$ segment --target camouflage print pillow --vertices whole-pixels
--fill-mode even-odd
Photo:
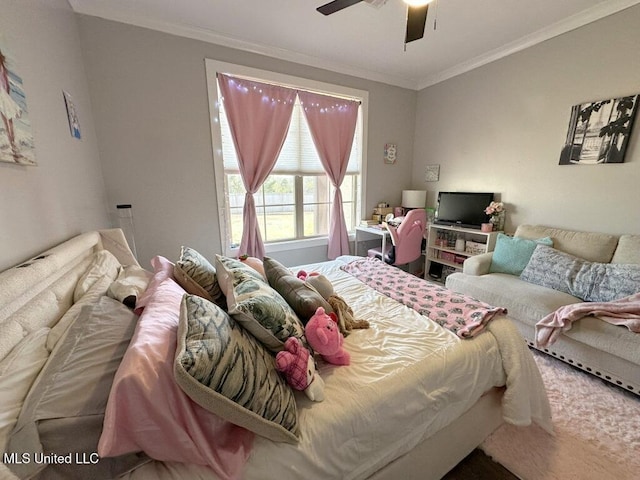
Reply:
[[[215,303],[223,308],[226,308],[226,302],[218,281],[216,269],[207,259],[195,250],[189,247],[182,246],[179,260],[176,263],[174,269],[174,276],[177,282],[183,289],[189,293],[200,296]]]
[[[187,294],[182,298],[174,371],[176,382],[190,398],[204,408],[233,423],[274,441],[294,443],[298,441],[298,424],[297,409],[294,394],[283,378],[276,372],[274,356],[250,334],[236,323],[229,315],[216,305],[200,297]]]
[[[239,268],[227,258],[217,255],[216,260],[216,267],[220,274],[221,282],[227,301],[229,314],[258,340],[269,349],[274,352],[282,350],[285,341],[292,336],[300,338],[304,345],[308,347],[304,333],[304,327],[302,323],[286,300],[264,280],[262,276],[250,267],[244,265],[240,262],[234,261],[244,266]],[[248,272],[250,268],[254,273]]]

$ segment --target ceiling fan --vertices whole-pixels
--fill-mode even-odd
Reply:
[[[405,39],[405,44],[419,39],[423,37],[424,33],[429,3],[433,0],[402,0],[408,5],[406,30]],[[317,11],[325,15],[329,15],[366,0],[334,0],[317,8]]]

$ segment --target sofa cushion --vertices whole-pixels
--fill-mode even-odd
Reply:
[[[532,240],[520,237],[511,237],[499,232],[496,242],[489,271],[491,273],[507,273],[513,275],[519,276],[528,263],[537,245],[541,244],[552,246],[553,244],[552,238],[548,237]]]
[[[528,264],[519,278],[528,282],[567,293],[589,302],[607,302],[629,296],[640,291],[640,265],[590,262],[547,246],[538,244]]]
[[[580,302],[580,299],[563,292],[553,290],[526,282],[512,275],[500,273],[478,276],[469,275],[462,273],[454,273],[447,277],[446,284],[447,288],[481,300],[492,305],[507,308],[509,317],[513,318],[532,326],[542,318],[562,306]]]
[[[515,232],[515,236],[531,239],[535,239],[543,237],[550,237],[553,241],[553,246],[558,250],[571,254],[589,261],[607,263],[611,261],[618,242],[618,236],[600,233],[590,232],[581,232],[535,225],[520,225]]]
[[[611,261],[612,263],[635,264],[640,264],[640,235],[622,235],[619,239],[617,247]]]

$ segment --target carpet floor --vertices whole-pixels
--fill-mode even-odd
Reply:
[[[628,480],[640,478],[640,397],[618,388],[547,355],[532,351],[541,372],[551,405],[555,437],[535,425],[523,428],[504,425],[494,432],[480,447],[486,454],[523,480]]]

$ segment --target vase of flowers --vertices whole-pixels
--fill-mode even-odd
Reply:
[[[485,214],[490,215],[490,223],[493,224],[493,231],[503,231],[505,222],[505,211],[503,202],[498,202],[492,201],[484,210]]]

